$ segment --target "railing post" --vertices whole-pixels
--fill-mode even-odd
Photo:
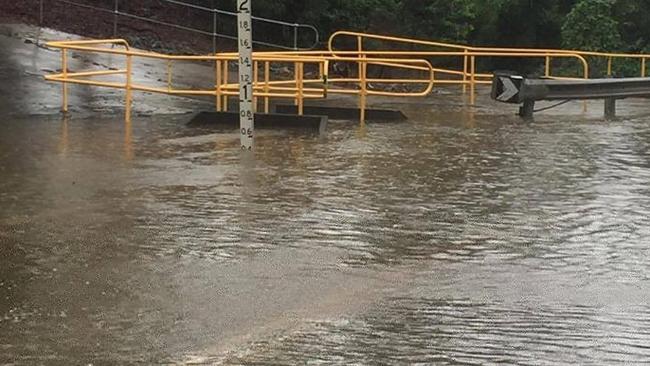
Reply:
[[[357,36],[357,40],[358,58],[359,58],[358,65],[359,74],[360,90],[359,106],[360,110],[360,122],[365,123],[366,94],[367,87],[366,80],[366,70],[365,55],[362,55],[363,49],[363,40],[361,36]]]
[[[360,74],[361,84],[360,107],[360,122],[363,123],[365,122],[366,107],[367,99],[366,101],[367,95],[367,74],[366,76],[367,70],[367,66],[366,61],[364,56],[364,59],[360,61],[361,65],[360,66],[362,70]]]
[[[646,77],[646,58],[644,57],[642,57],[641,62],[641,77]]]
[[[225,86],[229,83],[229,79],[228,60],[224,60],[223,63],[223,69],[222,67],[223,75],[223,85]],[[228,111],[228,95],[224,93],[223,98],[223,103],[222,105],[223,111]]]
[[[129,54],[127,54],[127,59],[126,82],[126,110],[125,112],[127,120],[130,119],[131,112],[132,96],[132,56]]]
[[[259,73],[259,68],[258,61],[254,61],[253,64],[254,69],[253,70],[253,82],[252,86],[253,100],[253,112],[257,112],[258,99],[255,92],[257,85],[258,87]]]
[[[269,61],[265,61],[264,80],[264,91],[266,95],[265,94],[264,101],[264,113],[268,114],[269,112],[269,98],[268,94],[270,90],[269,81],[270,83],[270,65]]]
[[[114,38],[117,37],[118,18],[119,16],[119,0],[115,0],[114,4],[114,8],[113,27],[113,36]]]
[[[611,55],[608,59],[607,72],[607,76],[610,77],[612,76],[612,58]]]
[[[215,101],[216,109],[219,113],[222,109],[221,88],[221,62],[217,59],[215,59]]]
[[[298,95],[297,101],[298,99],[298,115],[303,115],[304,107],[304,89],[303,84],[304,72],[303,65],[304,65],[301,61],[296,64],[297,68],[297,73],[296,77],[297,77],[298,90],[297,97]]]
[[[550,63],[551,59],[550,56],[547,55],[545,58],[545,75],[546,77],[550,77],[551,67],[550,69],[551,65]]]
[[[322,77],[323,83],[323,97],[327,100],[328,94],[329,72],[329,60],[324,60],[322,65],[323,71]]]
[[[294,95],[294,99],[293,101],[295,106],[297,106],[299,105],[298,96],[298,89],[297,91],[298,85],[298,63],[296,60],[294,63],[294,78],[296,82],[296,92]]]
[[[168,92],[171,92],[172,86],[171,88],[172,82],[172,60],[167,60],[167,86]]]
[[[62,72],[64,81],[62,87],[63,98],[62,99],[62,112],[67,113],[68,111],[68,96],[67,73],[68,75],[67,68],[67,50],[66,48],[62,48]]]
[[[464,56],[463,75],[463,85],[462,90],[463,88],[463,94],[466,94],[467,90],[467,84],[468,64],[468,57],[467,55],[468,51],[466,47],[464,50],[465,55]]]
[[[584,79],[587,80],[589,79],[589,75],[590,71],[588,62],[585,60],[583,65],[584,71]],[[584,100],[582,104],[583,104],[583,113],[586,113],[588,110],[588,105],[586,100]]]
[[[473,105],[475,104],[475,73],[476,67],[475,60],[475,56],[471,56],[470,59],[470,67],[471,71],[470,82],[470,104]]]

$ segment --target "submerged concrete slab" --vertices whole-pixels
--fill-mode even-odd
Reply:
[[[358,121],[360,116],[360,110],[357,108],[341,107],[319,106],[304,106],[304,113],[311,115],[324,115],[331,119],[351,120]],[[400,110],[374,109],[366,109],[366,120],[373,121],[404,121],[408,119]],[[282,113],[297,114],[297,106],[293,105],[276,105],[274,110],[278,113]]]
[[[320,115],[304,115],[300,116],[296,115],[276,113],[268,114],[255,113],[255,129],[285,129],[306,131],[314,133],[325,133],[327,125],[328,117]],[[235,129],[239,128],[239,113],[235,112],[199,112],[188,124],[188,126],[212,126]]]

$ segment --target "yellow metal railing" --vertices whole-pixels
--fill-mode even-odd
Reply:
[[[403,64],[405,60],[410,60],[406,57],[420,57],[429,59],[439,57],[463,57],[464,70],[458,70],[430,67],[434,74],[434,84],[457,84],[465,87],[470,86],[470,103],[474,105],[476,84],[491,84],[492,74],[478,73],[476,64],[478,59],[490,57],[511,58],[564,58],[575,59],[582,67],[582,75],[573,78],[556,76],[555,79],[588,79],[589,67],[587,60],[579,54],[565,52],[559,53],[554,53],[486,51],[465,51],[458,51],[333,51],[332,55],[327,57],[330,61],[363,60],[368,64],[400,68],[405,69],[426,71],[428,69],[414,65]],[[322,55],[323,51],[309,51],[300,53],[306,55]],[[457,76],[457,79],[442,78],[435,76],[439,74]],[[423,82],[414,78],[413,80],[398,80],[402,83]],[[343,82],[360,82],[360,79],[344,79]],[[288,55],[291,53],[274,52],[275,55]]]
[[[335,48],[335,44],[337,39],[345,37],[351,38],[350,44],[356,43],[357,52],[363,50],[364,45],[368,40],[401,44],[411,46],[422,46],[440,49],[449,49],[469,53],[463,60],[464,68],[460,73],[465,82],[469,76],[468,71],[470,54],[473,52],[484,53],[506,53],[513,54],[513,57],[528,57],[526,56],[515,56],[515,54],[538,54],[545,59],[544,68],[545,77],[554,78],[551,72],[552,60],[560,54],[579,55],[585,59],[589,57],[605,59],[607,63],[606,75],[612,76],[613,62],[616,59],[629,59],[638,60],[640,67],[640,71],[639,76],[645,77],[647,73],[646,61],[650,58],[650,54],[614,53],[573,50],[525,48],[506,48],[484,47],[475,47],[464,45],[423,40],[347,31],[339,31],[331,35],[328,41],[328,49],[330,53],[335,54],[339,52]],[[458,71],[454,70],[448,70],[452,74],[458,75]],[[481,76],[490,77],[493,75],[487,74],[482,74]],[[594,67],[587,67],[593,71]]]
[[[545,62],[545,77],[562,79],[567,77],[553,76],[551,72],[551,63],[553,58],[573,58],[578,60],[584,70],[580,78],[586,78],[589,74],[589,65],[584,55],[578,51],[534,49],[526,48],[496,48],[478,47],[399,37],[388,36],[358,32],[344,31],[338,31],[331,35],[328,41],[328,51],[334,56],[346,51],[336,50],[335,45],[337,38],[347,37],[351,38],[348,44],[356,44],[356,52],[369,52],[363,48],[368,40],[402,44],[410,47],[423,46],[434,48],[436,51],[401,51],[402,56],[410,55],[428,58],[432,57],[455,56],[462,57],[463,70],[456,70],[448,68],[438,68],[437,72],[458,78],[454,79],[438,79],[437,83],[456,84],[462,85],[465,92],[468,85],[472,86],[477,83],[491,83],[492,73],[478,73],[475,69],[471,70],[472,57],[476,63],[477,58],[488,57],[517,58],[543,58]],[[440,49],[446,49],[452,51],[440,51]]]
[[[104,40],[48,42],[48,46],[61,49],[62,59],[61,73],[46,75],[47,80],[63,83],[62,111],[68,111],[68,83],[124,89],[126,93],[126,114],[130,115],[133,91],[140,91],[173,95],[214,96],[216,109],[220,111],[228,109],[228,98],[239,96],[239,83],[230,79],[229,66],[231,62],[238,63],[238,56],[235,52],[201,56],[170,55],[132,50],[126,41],[121,39]],[[434,70],[428,60],[408,58],[397,60],[378,57],[371,59],[363,57],[331,56],[324,54],[297,52],[276,53],[270,52],[257,52],[253,54],[254,66],[253,83],[254,87],[255,107],[259,98],[263,98],[264,113],[269,113],[270,98],[293,99],[298,108],[298,113],[303,114],[304,100],[325,98],[330,94],[358,95],[359,99],[360,117],[364,121],[368,95],[378,95],[403,97],[426,96],[431,92],[434,84]],[[214,88],[194,88],[178,89],[173,86],[173,65],[174,61],[214,62]],[[117,70],[98,70],[73,72],[68,69],[68,52],[84,52],[89,53],[125,56],[125,67]],[[133,81],[134,59],[156,59],[166,62],[166,83],[165,87],[140,84]],[[405,78],[401,79],[379,78],[368,78],[367,67],[375,64],[391,64],[391,67],[422,71],[427,74],[426,78]],[[357,78],[329,78],[330,61],[355,63],[360,72]],[[422,84],[422,91],[392,92],[372,89],[368,86],[372,83],[380,84],[385,83]],[[284,65],[288,64],[293,65],[293,78],[286,80],[272,80],[271,67],[273,63]],[[118,75],[124,79],[107,81],[92,79],[93,77]],[[305,77],[305,65],[319,71],[316,77]],[[108,48],[116,45],[124,48]]]
[[[357,96],[360,110],[360,119],[364,121],[368,96],[406,97],[427,96],[435,85],[461,85],[464,91],[470,90],[470,102],[474,104],[477,85],[491,83],[492,74],[478,71],[477,63],[484,58],[523,58],[542,59],[546,77],[560,79],[589,78],[590,65],[587,57],[598,57],[607,59],[608,74],[612,74],[612,64],[615,59],[630,58],[638,59],[641,64],[641,77],[646,75],[646,61],[650,55],[618,53],[609,53],[546,49],[473,47],[461,45],[355,32],[342,31],[334,33],[329,39],[327,51],[293,51],[257,52],[253,53],[254,71],[253,80],[255,109],[261,98],[263,111],[268,114],[272,98],[293,100],[299,114],[303,113],[305,100],[326,98],[333,94]],[[208,96],[214,98],[215,108],[220,112],[228,109],[229,99],[239,95],[239,84],[236,77],[233,81],[229,70],[232,63],[238,64],[238,53],[220,53],[202,56],[168,55],[131,49],[124,39],[50,42],[48,46],[61,49],[62,59],[61,72],[46,76],[47,80],[61,82],[63,90],[62,110],[68,111],[68,83],[124,89],[126,93],[126,113],[130,114],[133,91],[138,91],[178,95]],[[213,66],[214,85],[204,88],[193,87],[177,88],[173,82],[174,62],[187,62],[208,63]],[[124,57],[124,67],[118,69],[69,71],[68,54],[71,52],[115,55]],[[156,59],[165,63],[166,80],[160,85],[149,85],[133,80],[135,60]],[[553,76],[551,66],[554,59],[574,59],[583,71],[573,77]],[[427,47],[432,49],[408,51],[366,49],[367,41],[400,43],[409,47]],[[457,59],[460,67],[456,69],[448,67],[433,67],[429,60],[440,59]],[[397,70],[396,77],[373,76],[369,70],[374,67],[391,68]],[[354,50],[337,50],[334,43],[341,37],[350,37]],[[274,67],[287,69],[290,73],[283,79],[272,72]],[[334,72],[334,66],[347,65],[350,72],[346,75]],[[400,91],[390,90],[393,85],[401,85]],[[112,80],[96,80],[101,77],[110,77]]]

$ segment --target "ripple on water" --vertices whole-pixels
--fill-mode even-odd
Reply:
[[[410,298],[394,298],[359,318],[331,320],[314,322],[304,329],[251,345],[246,349],[213,362],[228,365],[292,364],[306,362],[312,364],[390,364],[394,365],[429,364],[443,365],[501,363],[514,365],[534,364],[551,365],[571,363],[595,365],[604,364],[646,364],[650,359],[650,320],[648,307],[634,307],[623,310],[598,308],[565,304],[529,307],[524,304],[478,303],[467,300],[439,300]]]

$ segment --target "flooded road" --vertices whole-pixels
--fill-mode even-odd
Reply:
[[[650,123],[643,100],[621,103],[624,117],[614,121],[601,120],[602,104],[594,103],[584,115],[578,102],[537,116],[534,124],[521,123],[510,106],[502,110],[482,97],[478,107],[466,107],[462,96],[445,92],[407,103],[374,99],[377,105],[402,109],[410,118],[409,122],[359,125],[348,121],[332,121],[325,136],[309,136],[282,131],[259,133],[254,157],[241,158],[237,134],[185,126],[191,115],[155,113],[134,118],[131,123],[107,112],[81,114],[65,119],[47,109],[56,107],[56,86],[44,86],[54,90],[41,115],[22,115],[25,106],[3,105],[0,144],[0,364],[21,365],[201,364],[246,365],[289,364],[535,364],[650,364]],[[112,94],[86,96],[91,101],[109,101]]]

